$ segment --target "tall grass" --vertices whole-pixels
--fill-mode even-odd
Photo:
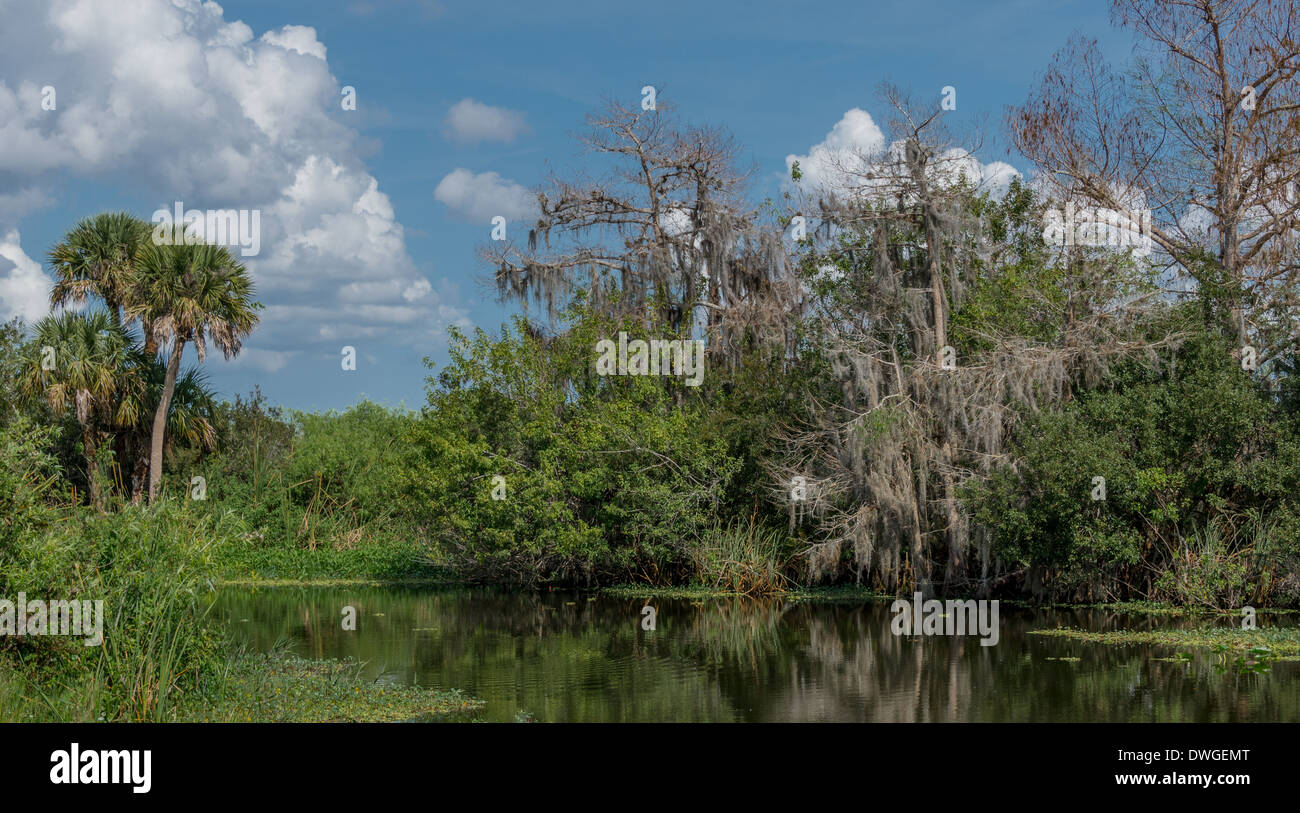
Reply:
[[[785,573],[788,556],[786,550],[786,537],[782,532],[750,522],[734,520],[726,525],[716,525],[706,533],[700,541],[690,547],[689,552],[694,568],[696,581],[703,586],[748,595],[785,592],[788,582]]]
[[[1236,609],[1246,605],[1266,605],[1279,596],[1293,602],[1297,590],[1295,557],[1285,553],[1293,548],[1295,526],[1279,516],[1252,513],[1233,521],[1220,517],[1197,527],[1171,550],[1168,563],[1154,581],[1153,598],[1180,605],[1205,607],[1211,609]]]
[[[103,643],[87,648],[80,637],[27,637],[7,640],[0,656],[15,668],[0,683],[0,715],[9,720],[21,710],[23,719],[158,721],[170,719],[176,700],[193,689],[199,676],[219,664],[220,644],[205,621],[213,589],[214,551],[226,534],[219,519],[197,516],[174,503],[164,502],[148,509],[130,508],[108,516],[74,510],[42,532],[23,537],[0,560],[0,595],[11,597],[23,591],[31,598],[103,601]]]

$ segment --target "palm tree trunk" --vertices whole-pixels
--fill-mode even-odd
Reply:
[[[144,337],[144,349],[147,356],[151,359],[156,356],[158,348],[158,343],[153,331],[153,320],[141,318],[141,325]]]
[[[149,477],[149,500],[151,504],[156,498],[162,474],[162,462],[165,430],[170,403],[174,390],[183,350],[184,341],[178,336],[174,341],[166,372],[158,408],[154,418],[151,442]]]
[[[142,501],[147,484],[147,475],[149,463],[149,446],[145,441],[142,430],[131,445],[134,463],[131,475],[131,499],[134,504],[138,504]]]
[[[97,451],[97,445],[93,430],[89,423],[82,425],[83,433],[83,445],[86,462],[86,469],[88,485],[92,506],[98,510],[102,509],[100,486],[98,476]]]
[[[149,467],[151,446],[145,440],[143,431],[136,430],[135,435],[135,461],[132,474],[132,501],[135,505],[140,503],[144,495],[147,483],[147,474]],[[153,330],[153,320],[141,317],[141,326],[144,338],[144,350],[147,357],[151,360],[156,357],[158,350],[158,343]]]

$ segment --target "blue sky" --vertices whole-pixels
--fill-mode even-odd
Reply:
[[[234,0],[219,5],[180,0],[0,0],[0,238],[0,315],[40,316],[45,252],[77,218],[107,209],[127,209],[143,217],[180,199],[189,208],[259,208],[264,227],[262,252],[248,261],[267,311],[238,362],[211,355],[205,365],[216,388],[226,396],[260,386],[273,402],[304,409],[343,408],[363,397],[416,407],[424,403],[424,355],[443,362],[450,323],[496,329],[512,310],[496,302],[477,252],[491,232],[483,212],[514,205],[546,175],[583,164],[574,135],[605,97],[639,104],[641,86],[653,85],[686,122],[728,127],[757,171],[751,187],[756,200],[779,193],[788,155],[807,156],[831,134],[856,139],[871,129],[871,118],[845,115],[856,108],[884,123],[876,85],[886,79],[921,97],[951,84],[957,91],[956,129],[987,117],[981,162],[1027,167],[1008,150],[999,130],[1006,105],[1023,101],[1036,76],[1074,32],[1097,38],[1112,61],[1126,61],[1131,39],[1108,24],[1106,2],[788,2],[618,4],[582,1],[469,3],[395,0],[326,3],[297,0]],[[340,348],[357,348],[357,370],[341,370]],[[356,88],[357,110],[340,109],[342,86]],[[40,107],[47,85],[58,93],[54,111]]]

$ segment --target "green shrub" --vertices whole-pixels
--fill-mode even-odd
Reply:
[[[136,507],[108,515],[50,501],[49,433],[18,422],[0,430],[0,496],[6,518],[0,550],[0,596],[13,602],[21,592],[30,600],[102,601],[102,645],[87,647],[80,636],[0,636],[0,657],[6,678],[0,682],[0,713],[36,719],[166,720],[178,695],[192,688],[197,677],[215,664],[220,643],[205,623],[215,571],[214,551],[231,535],[227,523],[165,500],[148,509]]]
[[[449,365],[430,385],[429,404],[408,437],[415,459],[399,481],[424,533],[440,556],[463,571],[488,579],[584,582],[627,579],[670,584],[691,571],[685,542],[708,528],[741,461],[729,454],[726,440],[705,430],[707,414],[700,404],[682,396],[680,382],[647,376],[596,376],[593,363],[595,342],[629,327],[576,318],[567,334],[544,340],[531,334],[522,321],[496,341],[480,330],[471,338],[454,334]]]
[[[1084,393],[1063,409],[1029,416],[1017,430],[1012,447],[1020,460],[967,491],[967,504],[991,534],[994,554],[1024,568],[1030,588],[1052,596],[1089,600],[1152,598],[1222,607],[1265,601],[1297,588],[1288,577],[1300,548],[1295,518],[1300,482],[1300,433],[1276,401],[1236,364],[1229,341],[1202,333],[1194,337],[1161,369],[1134,364],[1118,370],[1105,386]],[[1105,477],[1105,499],[1093,499],[1094,477]]]

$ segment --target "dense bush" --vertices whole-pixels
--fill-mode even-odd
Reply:
[[[217,421],[221,450],[213,455],[194,455],[176,465],[171,481],[172,493],[193,497],[192,476],[204,477],[204,500],[191,500],[195,510],[217,515],[234,513],[241,542],[223,554],[224,571],[228,576],[287,578],[406,578],[429,575],[411,512],[393,488],[409,465],[404,438],[414,420],[413,414],[364,401],[342,412],[284,414],[256,393],[218,407]]]
[[[0,596],[15,602],[20,592],[30,600],[102,601],[102,645],[87,647],[81,637],[49,636],[0,636],[0,652],[7,660],[0,686],[0,719],[166,720],[178,696],[194,688],[199,677],[217,665],[219,647],[213,632],[203,623],[215,577],[215,551],[229,535],[225,523],[197,516],[172,502],[105,515],[54,502],[50,431],[18,420],[0,430],[0,507],[5,518],[0,530]]]
[[[410,435],[416,458],[401,480],[404,492],[418,509],[422,528],[441,554],[482,575],[524,580],[590,580],[601,577],[670,581],[686,572],[689,544],[710,524],[741,462],[729,453],[725,439],[709,432],[706,409],[680,391],[682,383],[649,376],[601,377],[594,373],[592,349],[598,340],[618,335],[616,326],[591,319],[575,321],[568,333],[547,340],[534,335],[519,321],[496,342],[484,333],[453,336],[450,365],[431,381],[429,404]]]
[[[994,550],[1004,560],[1022,565],[1028,587],[1041,595],[1095,599],[1143,597],[1222,607],[1297,597],[1295,575],[1300,549],[1297,486],[1300,482],[1300,436],[1293,418],[1238,365],[1227,340],[1198,332],[1159,367],[1133,363],[1120,368],[1103,386],[1085,393],[1063,409],[1029,416],[1015,434],[1016,466],[1002,468],[968,495],[977,519],[992,531]],[[1094,499],[1094,477],[1105,477],[1105,499]]]

